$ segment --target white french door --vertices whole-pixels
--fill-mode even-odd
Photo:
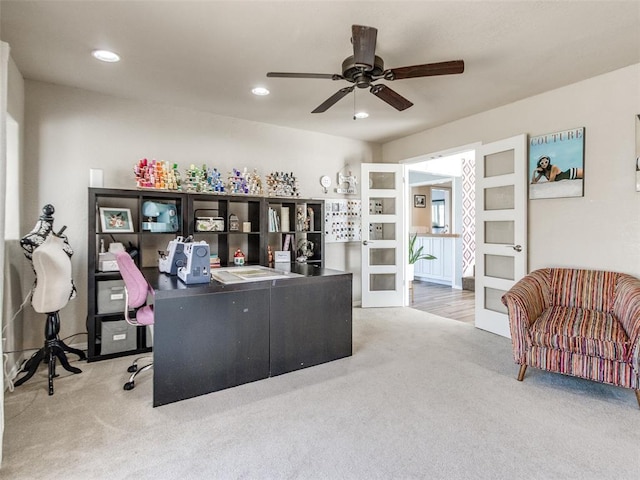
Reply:
[[[404,183],[403,178],[404,166],[397,164],[361,164],[362,232],[361,256],[362,260],[362,307],[380,307],[403,306],[404,300],[405,264],[403,247],[405,240],[404,215]]]
[[[510,338],[508,318],[506,308],[501,302],[502,295],[527,273],[527,183],[526,160],[527,143],[526,134],[481,146],[476,155],[476,267],[475,290],[475,323],[476,327]]]

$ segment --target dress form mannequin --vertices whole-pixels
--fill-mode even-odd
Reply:
[[[79,356],[81,360],[86,359],[84,352],[67,346],[58,336],[60,328],[59,312],[75,295],[76,291],[71,278],[71,263],[70,258],[73,252],[66,239],[61,234],[65,227],[56,235],[53,231],[53,217],[54,209],[52,205],[46,205],[43,209],[43,214],[32,231],[21,240],[21,245],[25,251],[25,256],[31,260],[36,277],[32,298],[32,306],[37,313],[47,313],[47,320],[45,326],[45,345],[28,360],[22,370],[26,375],[15,382],[15,386],[19,386],[33,376],[41,362],[47,362],[49,366],[49,395],[53,395],[53,379],[56,375],[55,371],[56,357],[65,369],[74,373],[81,373],[80,369],[70,366],[64,351],[73,353]]]
[[[37,280],[32,297],[32,306],[37,313],[46,313],[60,310],[68,303],[73,287],[71,280],[71,264],[70,259],[63,248],[64,240],[52,233],[32,254],[32,262],[36,275]]]
[[[24,251],[26,258],[32,261],[33,252],[45,242],[53,234],[53,223],[54,221],[53,214],[55,210],[52,204],[47,204],[42,208],[43,214],[39,218],[31,232],[30,232],[21,239],[20,244]],[[64,227],[56,236],[64,241],[62,248],[69,258],[73,255],[73,251],[66,238],[62,233],[66,227]],[[70,299],[74,298],[76,294],[76,289],[71,279],[72,287],[69,298]],[[36,271],[36,284],[38,280],[38,276]]]

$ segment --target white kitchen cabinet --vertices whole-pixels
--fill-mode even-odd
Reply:
[[[420,260],[414,264],[414,274],[416,277],[426,273],[425,268],[427,268],[426,261]],[[425,240],[429,239],[422,237],[417,237],[415,241],[415,245],[414,246],[417,251],[423,245],[423,252],[427,251],[429,247],[425,245]]]
[[[452,284],[453,270],[452,266],[453,256],[453,247],[455,238],[451,237],[435,237],[418,237],[417,242],[424,247],[422,253],[434,255],[437,259],[429,260],[421,260],[416,263],[415,268],[415,279],[450,285]]]

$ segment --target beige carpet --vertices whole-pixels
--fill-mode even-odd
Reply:
[[[72,376],[60,369],[61,377],[55,380],[55,396],[47,396],[46,368],[5,398],[6,425],[1,479],[526,479],[636,479],[640,470],[640,410],[631,391],[529,369],[524,382],[517,382],[509,340],[476,329],[468,325],[407,308],[354,310],[354,355],[349,358],[154,409],[151,405],[152,375],[142,376],[133,392],[122,391],[129,358],[80,365],[84,373]]]

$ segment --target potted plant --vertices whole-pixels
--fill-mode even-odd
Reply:
[[[427,253],[423,253],[424,246],[421,245],[420,247],[416,249],[417,234],[412,234],[414,235],[410,235],[409,242],[409,250],[408,267],[407,276],[409,280],[413,280],[414,276],[415,263],[420,260],[429,260],[436,259],[436,257],[432,255]]]

